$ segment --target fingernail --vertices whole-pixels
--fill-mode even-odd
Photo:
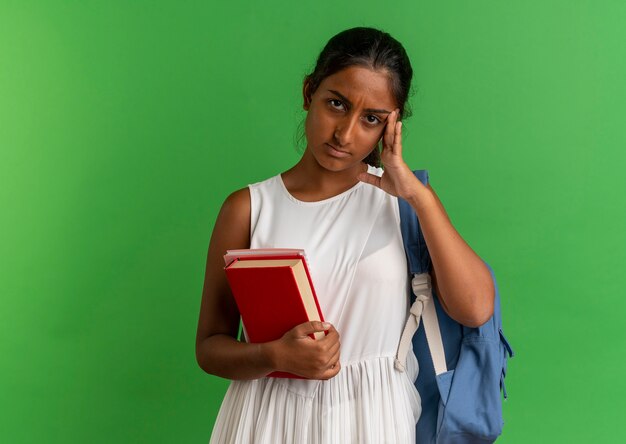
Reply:
[[[323,322],[322,324],[322,328],[327,329],[329,329],[331,326],[331,324],[327,322]]]

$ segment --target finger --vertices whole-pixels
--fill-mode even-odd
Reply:
[[[368,173],[360,173],[357,177],[360,181],[376,186],[380,188],[381,184],[381,177]]]
[[[325,337],[319,340],[320,344],[324,346],[324,350],[328,350],[333,347],[337,344],[339,343],[339,335],[337,331],[333,329],[329,330]]]
[[[402,154],[402,123],[403,122],[399,121],[395,123],[395,131],[394,140],[392,148],[392,152],[395,154],[400,155]]]
[[[339,359],[341,348],[339,341],[337,341],[337,342],[333,344],[324,351],[324,355],[326,360],[327,365],[329,365],[335,362]]]
[[[337,375],[341,369],[341,365],[339,361],[337,361],[334,363],[329,365],[329,368],[322,373],[319,377],[318,379],[325,380],[329,379]]]
[[[386,124],[383,135],[383,149],[390,147],[393,142],[394,133],[393,134],[396,117],[395,119],[395,110],[389,114],[387,119]]]
[[[329,362],[334,362],[336,359],[333,358],[339,353],[340,349],[340,342],[337,340],[329,346],[325,353],[329,358]]]
[[[335,327],[331,324],[329,324],[330,326],[327,330],[327,337],[330,337],[330,339],[337,337],[338,339],[339,335],[339,334]]]
[[[383,149],[388,148],[392,148],[393,142],[394,140],[395,124],[397,120],[397,115],[395,109],[388,116],[383,138]]]
[[[294,331],[297,336],[301,336],[303,337],[316,332],[320,332],[328,330],[332,327],[332,324],[326,322],[312,321],[311,322],[307,322],[294,327]]]
[[[328,356],[330,356],[329,361],[330,364],[333,364],[339,361],[340,359],[340,347],[337,347],[337,349],[333,351],[333,353]]]

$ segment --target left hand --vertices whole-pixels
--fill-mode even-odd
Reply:
[[[425,188],[415,176],[402,158],[402,122],[397,120],[399,112],[397,108],[388,116],[386,126],[382,137],[383,147],[381,153],[381,160],[384,167],[384,174],[380,177],[367,173],[363,173],[359,174],[358,179],[362,181],[378,187],[390,194],[397,197],[401,197],[405,199],[415,195],[421,188]]]

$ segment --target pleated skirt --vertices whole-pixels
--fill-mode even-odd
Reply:
[[[394,356],[369,358],[344,365],[338,375],[328,381],[318,381],[278,378],[264,378],[246,381],[233,381],[229,387],[216,420],[210,443],[299,444],[348,443],[415,443],[415,425],[421,412],[420,398],[414,385],[418,370],[415,356],[409,352],[406,372],[401,372],[394,367]]]

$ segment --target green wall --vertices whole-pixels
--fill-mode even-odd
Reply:
[[[1,1],[0,12],[0,441],[8,443],[136,443],[207,442],[227,382],[203,373],[195,362],[194,343],[207,244],[218,209],[229,192],[285,170],[298,160],[298,127],[304,117],[300,101],[301,81],[328,37],[345,28],[364,24],[384,28],[404,43],[415,67],[414,116],[405,122],[404,150],[409,166],[430,169],[432,182],[460,233],[495,270],[500,284],[506,330],[518,356],[510,362],[503,443],[552,443],[623,442],[626,438],[622,417],[626,409],[624,311],[625,220],[626,3],[619,1],[368,1],[266,2],[86,1]]]

